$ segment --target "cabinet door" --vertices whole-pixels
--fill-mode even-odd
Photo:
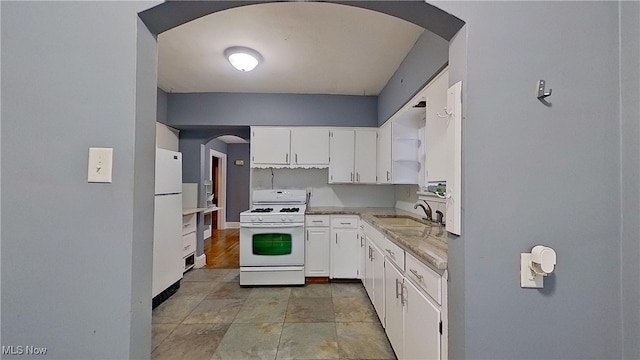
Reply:
[[[372,184],[376,183],[376,158],[377,138],[377,134],[376,130],[359,129],[355,131],[355,156],[354,165],[355,175],[354,182],[361,183],[367,183]]]
[[[392,129],[391,122],[389,121],[378,129],[377,148],[376,152],[377,154],[377,182],[381,184],[390,184],[392,181],[391,164],[392,166]]]
[[[329,129],[317,128],[291,128],[291,165],[329,165]]]
[[[452,114],[449,120],[447,130],[447,140],[448,144],[451,148],[447,162],[447,173],[446,177],[447,185],[446,220],[446,231],[459,235],[461,234],[461,166],[461,130],[462,114],[461,95],[462,83],[458,82],[449,88],[447,95],[447,108]]]
[[[446,180],[446,176],[447,168],[446,164],[449,157],[449,152],[451,147],[447,138],[447,130],[448,118],[441,116],[446,116],[445,109],[447,106],[448,70],[444,70],[425,88],[426,110],[426,129],[425,133],[426,137],[425,172],[426,180],[433,182]]]
[[[372,254],[373,250],[373,246],[371,241],[365,234],[366,262],[365,260],[364,283],[365,289],[370,299],[373,303],[375,298],[374,291],[374,262]]]
[[[384,255],[378,247],[374,245],[372,253],[373,259],[373,266],[374,298],[373,303],[377,313],[380,319],[382,326],[385,327],[385,320],[384,316],[385,312],[385,295],[384,272]]]
[[[327,277],[331,274],[329,273],[330,265],[330,227],[307,227],[306,234],[305,263],[305,275],[308,277]]]
[[[356,279],[358,276],[358,258],[360,246],[357,236],[358,230],[356,229],[338,229],[332,230],[331,253],[331,278],[335,278]]]
[[[404,317],[403,294],[403,275],[392,263],[385,261],[384,271],[385,273],[385,327],[387,335],[398,359],[404,359]]]
[[[354,173],[353,169],[354,163],[354,148],[355,142],[353,130],[332,130],[330,137],[330,154],[329,177],[329,183],[352,183],[354,180]]]
[[[367,260],[368,262],[366,241],[364,233],[364,225],[360,223],[358,234],[358,240],[360,247],[360,254],[358,270],[358,277],[362,282],[365,286],[365,269]]]
[[[441,343],[440,324],[441,318],[440,310],[423,294],[409,281],[405,281],[405,305],[404,358],[411,359],[440,359],[441,355]]]
[[[251,147],[252,163],[259,164],[290,164],[290,130],[286,128],[254,127],[252,128]]]

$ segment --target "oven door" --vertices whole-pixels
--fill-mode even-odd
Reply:
[[[240,266],[279,266],[304,265],[304,224],[240,224]]]

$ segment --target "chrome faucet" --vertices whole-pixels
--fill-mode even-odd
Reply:
[[[414,207],[414,209],[418,209],[416,208],[421,207],[424,211],[426,215],[426,220],[432,221],[432,210],[430,206],[427,202],[423,200],[423,203],[419,202],[416,203]],[[426,209],[425,207],[424,205],[426,205]]]

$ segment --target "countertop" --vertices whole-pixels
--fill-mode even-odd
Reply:
[[[183,216],[189,215],[207,210],[207,208],[183,208],[182,213]]]
[[[307,207],[305,215],[359,215],[366,222],[382,233],[389,239],[424,263],[428,264],[437,269],[442,270],[447,270],[447,233],[443,225],[422,220],[415,214],[402,210],[394,208],[341,207]],[[411,218],[424,224],[424,226],[410,227],[385,226],[376,216],[401,216]]]

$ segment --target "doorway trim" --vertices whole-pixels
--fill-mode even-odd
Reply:
[[[216,205],[221,210],[218,210],[217,223],[217,229],[226,229],[226,207],[227,167],[227,154],[211,149],[210,148],[209,159],[208,180],[212,181],[213,158],[218,158],[218,173],[216,174],[219,179],[217,189],[212,189],[217,198]]]

